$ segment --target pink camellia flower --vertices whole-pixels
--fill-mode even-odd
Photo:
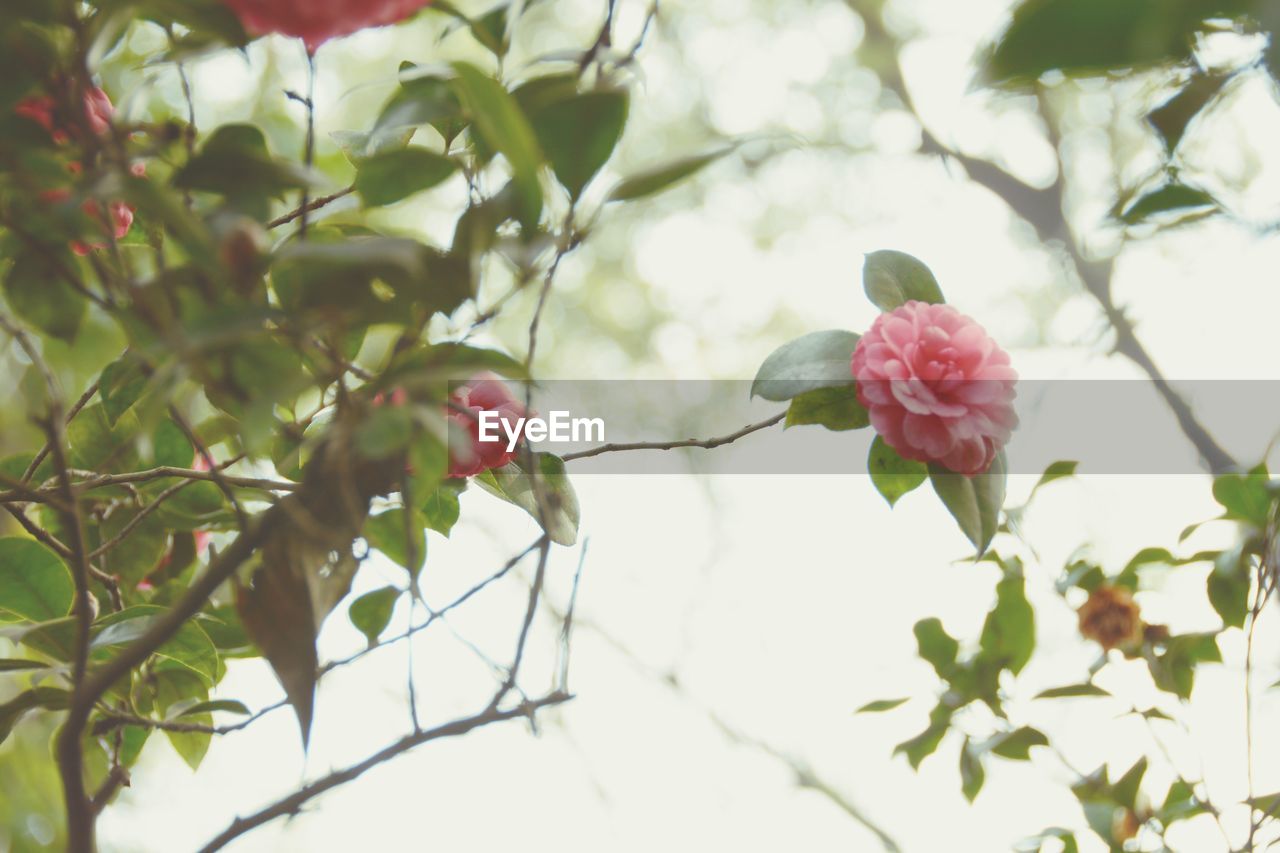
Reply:
[[[239,17],[246,30],[255,35],[277,33],[302,38],[309,53],[313,54],[325,41],[345,36],[366,28],[388,25],[401,21],[428,4],[431,0],[223,0]]]
[[[850,363],[859,401],[868,409],[872,425],[888,445],[905,458],[923,462],[936,462],[955,472],[971,476],[986,471],[1018,422],[1012,406],[1017,376],[1008,356],[975,321],[947,305],[910,301],[890,312],[879,316],[858,343]]]
[[[457,389],[450,395],[450,407],[447,413],[448,418],[470,437],[470,446],[458,453],[450,452],[449,476],[455,478],[469,477],[508,464],[516,458],[518,452],[515,448],[508,450],[508,430],[515,431],[521,418],[525,417],[525,409],[512,395],[506,384],[494,374],[482,374]],[[499,441],[480,441],[480,412],[496,412],[505,427],[499,429]]]
[[[14,109],[16,113],[41,125],[57,145],[66,144],[81,129],[55,115],[55,101],[50,97],[42,96],[24,99]],[[105,205],[93,199],[87,199],[81,209],[99,224],[105,234],[109,228],[117,241],[129,234],[134,218],[134,209],[123,201],[112,201]],[[84,98],[86,123],[93,133],[100,136],[109,132],[113,107],[107,94],[99,88],[95,87],[86,91]],[[61,188],[44,191],[40,198],[54,204],[65,202],[72,194],[70,189]],[[95,249],[105,248],[107,244],[102,242],[88,243],[73,241],[70,246],[77,255],[86,255]],[[145,165],[136,162],[130,169],[133,174],[140,177],[145,174]],[[81,163],[72,161],[67,167],[74,176],[82,171]]]

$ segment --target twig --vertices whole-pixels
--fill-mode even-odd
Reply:
[[[162,506],[167,500],[198,481],[192,480],[185,480],[166,489],[158,495],[149,503],[141,508],[112,538],[105,542],[89,553],[89,558],[94,559],[105,554],[117,546],[128,536],[148,517]]]
[[[283,700],[265,707],[236,723],[219,726],[210,726],[194,723],[186,723],[170,720],[159,720],[132,714],[112,712],[101,716],[94,724],[92,732],[96,735],[101,735],[125,726],[133,726],[164,731],[182,733],[201,733],[213,735],[223,735],[242,730],[270,712],[288,706],[288,700]]]
[[[96,379],[69,410],[66,416],[66,422],[68,426],[99,390],[99,383]],[[51,448],[47,442],[31,461],[21,477],[21,482],[25,484],[29,483],[40,465],[48,455]]]
[[[731,434],[709,439],[688,439],[666,442],[609,443],[585,450],[566,454],[562,457],[565,462],[592,457],[613,452],[644,450],[667,450],[692,447],[711,449],[731,443],[755,432],[771,427],[782,421],[786,416],[785,410],[763,421],[749,425]]]
[[[317,796],[356,779],[369,770],[421,745],[436,740],[465,735],[476,729],[496,723],[519,718],[532,718],[538,709],[568,702],[573,696],[557,691],[535,700],[527,701],[508,709],[489,707],[480,713],[406,736],[369,757],[344,769],[333,772],[304,786],[293,793],[248,816],[237,818],[231,825],[202,848],[200,853],[213,853],[250,830],[281,817],[298,814],[302,806]]]
[[[306,214],[320,209],[355,192],[355,186],[350,186],[332,194],[314,199],[308,202],[305,207],[301,206],[267,223],[266,228],[273,229],[290,223],[297,220]]]

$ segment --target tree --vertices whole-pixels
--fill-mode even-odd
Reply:
[[[551,550],[577,542],[580,510],[569,475],[574,461],[607,454],[725,446],[777,425],[875,432],[866,464],[871,483],[892,505],[927,481],[973,546],[972,561],[995,569],[993,604],[977,637],[954,637],[938,618],[915,624],[917,647],[942,684],[925,730],[896,748],[916,768],[948,738],[959,739],[963,795],[977,798],[991,769],[1058,748],[1043,731],[1006,713],[1036,643],[1034,551],[1020,536],[1021,507],[1004,506],[1016,376],[1002,347],[944,299],[944,288],[922,260],[892,249],[868,254],[861,276],[866,297],[883,313],[866,331],[812,330],[764,359],[750,393],[786,409],[722,437],[609,443],[556,457],[521,441],[504,449],[481,440],[487,413],[508,425],[536,412],[540,331],[561,267],[615,211],[663,191],[750,146],[733,139],[616,179],[610,168],[631,116],[637,67],[659,7],[647,7],[631,41],[620,45],[612,0],[591,40],[513,70],[508,55],[540,3],[512,4],[469,15],[444,2],[372,2],[319,14],[300,3],[58,1],[13,3],[0,20],[7,75],[0,93],[0,243],[5,308],[0,325],[25,366],[0,468],[0,502],[16,529],[0,542],[0,622],[18,652],[1,663],[22,685],[0,708],[0,737],[22,738],[29,711],[52,711],[68,850],[94,850],[96,817],[119,796],[146,741],[160,733],[197,769],[214,739],[288,705],[307,744],[319,680],[380,648],[413,640],[530,565],[530,587],[494,692],[479,708],[443,723],[422,724],[413,674],[408,679],[409,730],[376,752],[234,820],[203,849],[218,849],[407,751],[569,702],[568,661],[576,594],[560,607],[543,596]],[[1199,667],[1221,661],[1217,636],[1238,629],[1248,637],[1244,685],[1250,709],[1252,635],[1274,588],[1275,501],[1265,466],[1242,472],[1161,373],[1111,290],[1112,260],[1088,253],[1064,213],[1068,166],[1043,190],[943,142],[922,123],[920,152],[956,163],[1061,251],[1115,333],[1115,348],[1146,373],[1214,477],[1214,495],[1240,533],[1234,546],[1183,555],[1148,547],[1120,569],[1077,559],[1049,587],[1078,616],[1081,639],[1104,652],[1088,679],[1039,694],[1046,701],[1108,696],[1092,674],[1120,657],[1145,662],[1154,686],[1176,701],[1189,699]],[[1028,0],[982,61],[987,83],[1033,93],[1058,153],[1062,115],[1079,77],[1101,75],[1118,88],[1141,68],[1178,92],[1149,116],[1167,156],[1114,204],[1113,220],[1130,229],[1162,227],[1232,210],[1201,185],[1178,147],[1195,117],[1270,54],[1229,67],[1210,66],[1194,45],[1227,17],[1241,33],[1265,26],[1267,11],[1249,4],[1192,4],[1173,17],[1150,3]],[[327,41],[422,14],[472,41],[471,57],[441,66],[403,62],[393,91],[367,127],[339,136],[344,162],[317,161],[315,83]],[[242,48],[268,31],[302,39],[309,87],[280,96],[301,109],[287,134],[302,144],[287,152],[260,122],[200,127],[186,64],[199,54]],[[535,519],[541,533],[447,604],[431,606],[420,587],[429,531],[446,538],[460,516],[459,494],[474,485]],[[1235,833],[1202,781],[1177,777],[1156,807],[1143,779],[1154,756],[1120,772],[1077,772],[1073,790],[1094,833],[1112,848],[1203,814]],[[1191,632],[1146,622],[1133,592],[1153,567],[1212,564],[1204,590],[1222,630]],[[182,84],[183,110],[116,113],[106,77],[114,62],[139,59],[165,67]],[[915,107],[879,4],[851,3],[866,27],[865,63],[903,109]],[[385,228],[379,210],[450,185],[462,191],[435,206],[451,223],[449,240],[434,243]],[[562,667],[550,690],[528,693],[520,679],[535,617],[547,610],[559,621]],[[217,690],[230,658],[267,660],[284,690],[279,704],[253,709]],[[368,650],[322,662],[316,638],[336,608],[368,639]],[[352,598],[349,593],[372,548],[404,568],[401,581]],[[1273,832],[1277,798],[1249,790],[1246,850]],[[522,352],[475,345],[475,333],[504,320],[523,326]],[[796,777],[861,821],[867,818],[806,767]],[[792,764],[782,752],[716,720],[729,736]],[[1045,470],[1034,490],[1075,473],[1065,460]],[[432,331],[439,317],[470,317],[458,334]],[[1074,850],[1076,831],[1052,827],[1035,844],[1053,838]],[[409,629],[387,636],[395,609],[408,609]],[[1161,708],[1132,709],[1150,723],[1172,715]],[[907,700],[894,697],[860,709],[887,712]],[[140,55],[130,34],[155,36]]]

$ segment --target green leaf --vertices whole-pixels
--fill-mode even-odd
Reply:
[[[751,387],[751,395],[774,401],[787,401],[811,390],[847,385],[852,381],[851,358],[860,336],[852,332],[841,330],[828,330],[810,333],[783,345],[768,356],[762,364]]]
[[[183,710],[175,716],[179,718],[202,714],[207,714],[215,712],[223,712],[246,716],[250,714],[249,710],[241,701],[225,699],[223,700],[212,700],[199,702]]]
[[[132,444],[141,429],[135,413],[127,412],[120,416],[114,425],[110,424],[102,404],[96,403],[85,407],[66,429],[72,467],[81,470],[112,472],[134,470],[139,458]]]
[[[1005,759],[1026,761],[1030,759],[1029,749],[1034,746],[1049,746],[1049,739],[1043,733],[1036,729],[1024,726],[1004,735],[997,736],[990,747],[991,752]]]
[[[1269,478],[1265,467],[1259,466],[1244,474],[1224,474],[1215,478],[1213,486],[1213,497],[1224,507],[1228,518],[1247,522],[1259,528],[1266,526],[1271,503],[1271,499],[1267,487]]]
[[[428,496],[420,507],[426,527],[441,533],[447,537],[460,515],[459,488],[446,482]]]
[[[23,659],[0,659],[0,672],[11,672],[47,668],[48,664],[38,661]]]
[[[1012,22],[994,47],[986,63],[986,77],[996,83],[1031,82],[1052,69],[1075,75],[1177,62],[1190,58],[1193,36],[1203,20],[1216,17],[1233,18],[1250,10],[1249,0],[1191,0],[1174,4],[1158,0],[1026,0],[1015,9]]]
[[[0,539],[0,610],[14,617],[35,622],[57,619],[68,614],[74,601],[75,589],[70,571],[57,555],[40,543],[30,539],[11,537]]]
[[[1007,478],[1005,456],[1002,450],[996,457],[988,471],[971,477],[955,473],[934,462],[929,465],[929,476],[934,489],[965,535],[975,545],[979,557],[985,552],[998,528],[1000,512],[1003,506]]]
[[[76,269],[69,254],[61,249],[48,248],[43,252],[32,250],[22,251],[13,262],[4,278],[4,296],[13,313],[39,331],[56,338],[69,341],[76,337],[87,311],[87,302],[84,296],[67,283],[64,271]]]
[[[1225,627],[1243,628],[1249,610],[1248,599],[1251,583],[1247,574],[1242,577],[1237,574],[1226,574],[1215,569],[1209,573],[1207,580],[1207,595],[1212,606],[1221,618]]]
[[[1039,699],[1112,696],[1109,692],[1091,683],[1083,683],[1081,684],[1069,685],[1045,690],[1037,694],[1034,698]]]
[[[344,139],[351,144],[351,152],[357,159],[407,144],[418,126],[429,125],[436,129],[448,143],[466,127],[462,107],[451,76],[405,63],[400,66],[401,81],[400,88],[385,105],[372,130],[367,134],[354,134]]]
[[[475,66],[464,62],[456,62],[452,66],[456,73],[459,93],[471,116],[474,126],[487,146],[502,153],[510,164],[519,201],[519,218],[524,228],[531,230],[537,225],[542,209],[542,192],[538,174],[543,158],[536,135],[520,108],[502,85]]]
[[[403,591],[393,586],[388,586],[365,594],[353,601],[349,609],[349,617],[353,625],[366,636],[370,648],[376,646],[380,635],[385,630],[391,619],[395,605]]]
[[[899,498],[918,487],[927,479],[928,469],[926,465],[917,461],[904,459],[877,434],[870,448],[867,462],[869,474],[876,489],[888,502],[892,508]]]
[[[269,199],[282,197],[289,190],[318,186],[322,180],[317,174],[292,162],[274,158],[270,153],[262,130],[251,124],[229,124],[217,128],[205,143],[199,153],[174,175],[173,184],[180,188],[205,191],[223,195],[234,206],[265,221]]]
[[[883,311],[889,312],[909,301],[920,301],[930,303],[941,303],[945,301],[935,278],[927,266],[913,256],[893,250],[884,250],[867,254],[863,269],[863,284],[865,293],[871,302]]]
[[[539,143],[557,177],[573,199],[577,199],[585,187],[610,158],[621,137],[627,118],[629,101],[627,93],[621,90],[576,93],[576,77],[570,77],[567,95],[549,101],[542,99],[526,107]],[[525,103],[518,91],[515,97]]]
[[[1147,115],[1147,120],[1160,135],[1169,153],[1176,149],[1191,121],[1220,93],[1232,75],[1208,74],[1196,74],[1183,89]]]
[[[980,757],[972,749],[969,740],[966,736],[959,754],[959,767],[962,784],[962,793],[971,804],[982,788],[985,780],[985,772]]]
[[[534,455],[541,474],[548,515],[546,531],[551,540],[560,545],[570,546],[576,543],[580,516],[580,508],[576,494],[564,468],[563,460],[550,453],[538,453]],[[483,473],[475,478],[476,482],[487,491],[525,510],[536,520],[542,521],[531,478],[522,468],[524,461],[518,457],[516,462]]]
[[[354,186],[368,206],[378,206],[391,204],[438,185],[452,175],[459,168],[452,159],[423,148],[414,147],[381,152],[359,161]]]
[[[1138,760],[1123,776],[1114,783],[1112,790],[1113,796],[1116,802],[1132,811],[1136,809],[1137,798],[1142,779],[1147,769],[1148,761],[1144,756]]]
[[[407,527],[404,508],[395,508],[368,518],[362,533],[370,545],[416,576],[427,554],[426,523],[418,512],[412,512]],[[413,532],[412,546],[414,553],[411,558],[407,532],[410,528]]]
[[[1034,610],[1025,596],[1025,581],[1020,573],[1003,576],[996,586],[996,604],[986,618],[980,640],[980,646],[984,654],[1000,662],[1016,675],[1029,661],[1035,646],[1035,625]]]
[[[207,685],[214,685],[220,677],[220,663],[216,648],[196,621],[188,621],[154,653],[162,665],[178,666],[196,675]],[[107,616],[95,623],[95,633],[90,648],[94,650],[129,644],[143,635],[166,610],[162,607],[151,605],[136,605]]]
[[[875,700],[862,706],[855,711],[856,714],[869,713],[878,713],[887,711],[898,707],[909,701],[909,697],[902,698]]]
[[[690,157],[666,164],[655,166],[622,180],[613,188],[608,197],[608,201],[629,201],[656,194],[665,190],[700,171],[704,168],[732,151],[732,147]]]
[[[863,428],[869,425],[869,414],[857,399],[855,385],[848,385],[813,389],[793,398],[787,412],[785,427],[801,425],[820,425],[832,431],[843,431]]]
[[[190,701],[201,702],[208,700],[208,685],[190,670],[161,670],[155,675],[156,706],[162,713],[174,708],[187,708]],[[206,732],[187,732],[165,731],[165,735],[181,758],[193,771],[198,770],[210,746],[212,735]],[[212,727],[212,716],[207,713],[198,713],[186,718],[183,722]]]
[[[893,751],[895,755],[901,753],[905,754],[911,767],[916,770],[924,759],[935,751],[949,728],[953,710],[940,701],[931,712],[929,726],[916,736],[896,745]]]
[[[1050,464],[1044,471],[1029,495],[1028,500],[1042,487],[1057,480],[1075,476],[1079,462],[1062,460]]]
[[[957,657],[960,644],[946,632],[939,619],[931,617],[917,622],[914,627],[920,657],[931,664],[939,676],[945,680]]]
[[[45,708],[59,710],[68,707],[71,698],[68,691],[57,688],[42,686],[24,691],[0,706],[0,744],[5,741],[20,718],[28,712],[37,708]]]
[[[147,385],[147,375],[143,372],[141,361],[131,354],[127,353],[103,369],[99,378],[99,394],[109,425],[114,427],[121,416],[132,407],[142,395]]]
[[[1203,190],[1176,183],[1169,183],[1139,197],[1121,211],[1120,217],[1123,222],[1130,225],[1139,224],[1155,216],[1166,217],[1172,219],[1182,219],[1195,214],[1203,214],[1217,209],[1218,203],[1210,194]]]

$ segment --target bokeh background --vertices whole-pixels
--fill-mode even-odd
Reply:
[[[545,320],[539,374],[556,379],[748,379],[774,347],[809,330],[868,327],[876,312],[859,288],[862,253],[894,247],[927,261],[953,304],[981,321],[1010,351],[1024,378],[1136,379],[1137,368],[1116,355],[1100,308],[1075,277],[1063,244],[1047,244],[954,161],[920,151],[923,133],[1043,188],[1062,178],[1075,244],[1088,257],[1116,257],[1113,291],[1161,368],[1173,379],[1280,378],[1273,351],[1280,243],[1279,103],[1266,74],[1249,75],[1191,128],[1183,165],[1214,187],[1231,214],[1138,234],[1115,226],[1110,208],[1161,161],[1160,144],[1141,117],[1162,96],[1161,79],[1135,74],[1117,83],[1062,80],[1043,101],[975,86],[974,59],[1007,20],[1006,0],[900,0],[884,7],[836,0],[665,0],[640,52],[631,120],[614,173],[746,140],[687,184],[643,204],[601,212],[591,240],[564,263]],[[961,561],[969,547],[927,489],[908,496],[892,512],[864,477],[702,476],[692,451],[687,476],[584,476],[574,481],[584,508],[580,546],[552,552],[549,600],[563,607],[579,560],[584,566],[571,657],[574,702],[540,714],[536,738],[519,723],[424,747],[237,843],[235,851],[403,850],[880,850],[883,832],[904,851],[1003,850],[1049,826],[1083,827],[1067,769],[1048,751],[1027,764],[999,763],[972,807],[961,796],[952,741],[914,773],[891,748],[923,727],[936,679],[916,656],[911,624],[938,615],[957,637],[976,639],[998,570]],[[1245,797],[1241,635],[1224,635],[1224,665],[1205,668],[1185,717],[1192,728],[1164,727],[1161,744],[1128,710],[1161,702],[1116,664],[1101,677],[1117,699],[1062,703],[1029,701],[1039,689],[1080,681],[1097,655],[1078,641],[1074,615],[1050,590],[1067,557],[1084,543],[1110,569],[1147,544],[1173,545],[1185,525],[1216,515],[1207,477],[1088,475],[1045,488],[1021,523],[1039,558],[1028,566],[1028,590],[1040,613],[1038,653],[1019,680],[1009,717],[1048,730],[1075,767],[1128,766],[1140,753],[1165,751],[1192,777],[1203,773],[1217,803]],[[161,737],[151,737],[131,788],[102,821],[102,848],[116,852],[194,849],[234,817],[291,790],[306,778],[363,757],[405,730],[406,647],[401,643],[325,679],[307,755],[287,710],[216,741],[197,777]],[[321,49],[317,90],[320,166],[340,188],[352,173],[330,132],[368,127],[395,84],[398,64],[482,56],[470,36],[428,13],[404,27],[363,33]],[[416,640],[412,659],[424,718],[445,721],[487,699],[526,597],[511,584]],[[246,119],[264,128],[277,152],[300,150],[300,108],[283,94],[306,86],[301,46],[274,37],[190,64],[200,128]],[[429,602],[442,605],[537,537],[532,519],[474,489],[463,496],[463,520],[448,541],[432,534],[424,583]],[[48,730],[24,725],[0,751],[0,848],[56,849],[59,792],[46,757]],[[104,64],[105,85],[127,116],[163,118],[186,111],[175,68],[142,64],[165,35],[141,24]],[[506,65],[513,76],[538,57],[590,44],[605,13],[602,0],[558,0],[533,5]],[[1193,630],[1218,624],[1203,599],[1204,566],[1173,570],[1138,597],[1148,618]],[[457,179],[380,213],[385,227],[446,243],[466,187]],[[281,694],[265,662],[232,662],[219,694],[261,708]],[[1240,460],[1260,461],[1269,449],[1255,431],[1232,431],[1249,411],[1199,412]],[[527,670],[530,686],[555,675],[558,621],[541,614]],[[1278,754],[1280,713],[1275,690],[1257,694],[1255,756]],[[519,302],[481,337],[520,353],[533,302]],[[118,348],[89,334],[57,358],[91,376]],[[350,654],[365,642],[338,609],[321,640],[321,658]],[[1172,831],[1182,851],[1223,849],[1216,825],[1200,817]],[[1259,685],[1277,680],[1277,628],[1265,619],[1257,630]],[[617,44],[637,39],[649,6],[641,0],[619,0]],[[914,696],[892,715],[854,716],[867,700]],[[362,575],[357,594],[401,576],[388,562]],[[1280,790],[1280,764],[1258,762],[1257,790]],[[507,290],[503,270],[494,268],[480,296],[481,309]],[[1186,547],[1227,543],[1232,530],[1209,524]],[[1242,37],[1214,47],[1228,63],[1258,47]],[[914,110],[885,83],[898,56]],[[466,310],[434,330],[443,338],[469,326]],[[1012,478],[1010,505],[1026,497],[1034,477]],[[688,433],[709,435],[724,424],[693,421]],[[1062,135],[1060,164],[1042,109]],[[21,373],[8,353],[2,383]]]

